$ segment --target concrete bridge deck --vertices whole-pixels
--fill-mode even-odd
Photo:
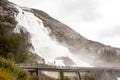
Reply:
[[[77,80],[84,80],[80,77],[83,75],[81,74],[86,72],[87,74],[88,72],[93,73],[97,76],[96,79],[97,80],[117,80],[118,77],[120,77],[120,68],[118,67],[79,67],[75,66],[77,67],[63,66],[48,66],[33,64],[15,64],[18,66],[22,67],[26,69],[30,72],[36,72],[36,73],[39,77],[39,72],[42,71],[58,71],[58,72],[62,70],[64,72],[76,72],[78,75],[79,79]]]

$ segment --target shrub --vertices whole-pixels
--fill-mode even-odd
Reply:
[[[64,80],[71,80],[67,77],[65,77]]]
[[[34,76],[30,76],[26,71],[18,67],[17,67],[10,62],[2,58],[0,58],[0,70],[1,68],[0,72],[1,74],[1,70],[5,70],[5,73],[3,73],[5,74],[9,77],[14,79],[11,79],[8,78],[8,80],[14,80],[15,79],[16,80],[38,80],[38,78]],[[7,80],[4,76],[4,75],[3,76],[2,74],[3,78],[2,80]],[[9,74],[11,75],[8,75]],[[2,75],[0,75],[0,76],[1,76]],[[0,77],[0,79],[1,79],[1,78]]]
[[[64,74],[62,70],[60,72],[60,80],[71,80],[66,76],[64,76]]]
[[[95,80],[95,76],[93,74],[89,73],[87,74],[85,74],[84,79],[85,80]]]
[[[13,30],[15,27],[16,26],[12,26],[12,27],[8,25],[6,25],[0,24],[0,56],[10,59],[12,58],[16,63],[20,63],[25,62],[28,57],[28,52],[29,54],[28,47],[29,45],[28,40],[28,36],[24,33],[21,31],[21,33],[14,33]],[[15,23],[16,25],[16,21],[12,18],[8,16],[4,16],[6,17],[0,17],[0,21],[4,21],[12,23]]]
[[[12,24],[16,24],[17,23],[14,18],[13,18],[9,16],[0,16],[0,21],[3,22],[7,22]]]

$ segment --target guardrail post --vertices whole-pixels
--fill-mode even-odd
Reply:
[[[39,68],[36,68],[36,74],[39,78]]]

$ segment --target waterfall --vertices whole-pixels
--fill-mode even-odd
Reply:
[[[15,29],[14,30],[14,31],[19,32],[20,28],[23,28],[21,27],[25,28],[25,29],[30,35],[30,40],[29,38],[31,45],[32,43],[33,49],[34,47],[34,52],[38,55],[44,58],[46,62],[46,63],[50,64],[48,63],[54,63],[54,61],[56,65],[60,65],[65,66],[64,62],[62,61],[64,60],[58,60],[55,58],[60,57],[68,57],[76,64],[74,65],[81,66],[85,66],[89,67],[92,65],[89,65],[89,64],[82,61],[77,58],[71,53],[70,52],[67,48],[61,45],[56,41],[54,40],[49,36],[50,30],[44,27],[42,20],[41,20],[34,15],[33,13],[22,10],[20,7],[17,7],[17,8],[19,11],[18,16],[17,14],[16,19],[18,23]]]

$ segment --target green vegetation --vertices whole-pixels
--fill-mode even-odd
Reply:
[[[14,74],[9,70],[4,68],[0,68],[0,72],[1,76],[0,74],[0,80],[17,80],[17,77],[14,75],[16,74]]]
[[[70,80],[70,78],[66,76],[64,79],[65,80]]]
[[[9,24],[0,24],[0,56],[4,57],[5,58],[13,60],[17,63],[20,63],[25,62],[28,57],[28,52],[29,54],[28,48],[29,44],[28,43],[28,39],[27,35],[23,33],[23,31],[20,32],[22,33],[14,33],[13,30],[14,29],[16,25],[16,21],[12,18],[8,16],[2,16],[1,18],[0,16],[0,21],[3,22],[9,23],[15,26],[9,26]]]
[[[63,71],[60,71],[60,80],[64,80],[64,75]]]
[[[21,70],[23,69],[17,67],[10,62],[2,58],[0,58],[0,80],[40,80],[38,78],[34,76],[30,76],[25,70]]]
[[[0,22],[7,22],[12,24],[16,24],[15,18],[14,20],[12,17],[8,16],[0,16]]]
[[[95,75],[91,74],[92,73],[89,73],[85,74],[86,75],[82,78],[85,80],[95,80]]]
[[[60,72],[60,80],[71,80],[66,76],[64,76],[64,74],[62,70]]]

